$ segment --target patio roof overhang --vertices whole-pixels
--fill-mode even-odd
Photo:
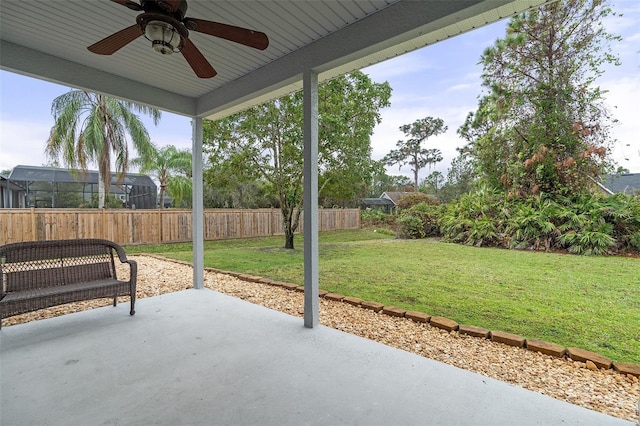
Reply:
[[[0,68],[73,87],[99,92],[188,116],[218,118],[301,88],[303,71],[310,69],[317,73],[320,81],[385,60],[493,22],[542,4],[546,0],[434,0],[408,1],[404,0],[332,1],[191,1],[186,15],[261,30],[269,36],[270,44],[266,50],[259,51],[217,38],[192,32],[190,37],[219,72],[213,79],[198,79],[179,54],[168,57],[155,54],[144,39],[138,39],[111,56],[96,55],[86,50],[87,46],[118,30],[133,24],[137,13],[108,0],[28,1],[2,0],[0,19]]]
[[[124,99],[193,118],[194,194],[194,286],[201,287],[203,278],[202,205],[202,119],[222,117],[301,88],[305,88],[305,284],[310,306],[305,305],[305,326],[317,325],[317,160],[317,137],[316,92],[318,82],[386,60],[543,4],[549,0],[401,0],[313,1],[275,0],[253,1],[190,1],[187,16],[210,20],[262,31],[268,35],[270,43],[266,50],[258,51],[213,37],[192,33],[190,38],[219,72],[213,79],[198,79],[179,54],[164,56],[155,54],[144,39],[138,39],[111,56],[94,55],[85,48],[113,32],[133,25],[136,13],[108,0],[27,1],[3,0],[0,6],[0,69]]]

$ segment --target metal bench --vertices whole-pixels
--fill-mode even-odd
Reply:
[[[108,240],[96,239],[75,239],[16,243],[0,246],[0,286],[2,291],[0,299],[0,328],[2,319],[12,316],[45,308],[83,300],[113,297],[113,306],[117,306],[117,296],[130,296],[130,315],[136,314],[134,309],[136,293],[137,265],[134,260],[128,260],[122,247]],[[129,264],[130,273],[128,282],[117,280],[114,252],[120,262]]]

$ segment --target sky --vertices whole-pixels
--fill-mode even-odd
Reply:
[[[448,128],[447,132],[427,140],[426,147],[441,149],[444,160],[431,170],[423,169],[420,174],[420,181],[435,169],[445,175],[452,159],[457,155],[456,148],[466,144],[456,133],[468,113],[476,109],[478,98],[482,93],[480,57],[485,48],[492,46],[497,38],[503,37],[507,21],[504,20],[364,69],[375,82],[388,81],[392,87],[391,106],[381,111],[382,121],[374,130],[372,138],[372,159],[379,160],[396,146],[397,141],[406,138],[398,127],[428,116],[441,118]],[[625,16],[609,19],[605,24],[608,30],[623,37],[623,41],[615,44],[612,49],[620,56],[622,65],[618,67],[609,66],[596,82],[605,91],[604,100],[618,122],[611,133],[617,140],[613,147],[612,158],[617,164],[635,173],[640,173],[640,77],[640,0],[619,0],[614,2],[614,9]],[[53,121],[51,105],[54,98],[71,90],[67,87],[0,70],[0,171],[10,169],[17,165],[32,165],[37,166],[49,164],[44,149]],[[158,146],[174,145],[180,149],[191,149],[191,133],[190,118],[163,112],[159,125],[155,126],[149,119],[144,119],[153,142]],[[393,166],[388,168],[388,174],[412,176],[409,166],[402,167]]]

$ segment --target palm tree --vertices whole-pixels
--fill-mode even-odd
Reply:
[[[176,207],[184,207],[191,208],[192,192],[192,180],[191,176],[182,175],[178,176],[174,176],[170,177],[167,187],[167,192],[171,197]]]
[[[192,156],[190,151],[186,150],[178,150],[174,145],[170,145],[153,151],[151,155],[146,158],[141,157],[133,160],[133,164],[140,166],[142,173],[153,173],[158,180],[160,185],[160,206],[164,207],[164,196],[166,191],[170,195],[176,205],[180,204],[185,196],[190,194],[191,190],[191,180],[190,176],[192,164]]]
[[[54,99],[52,105],[52,112],[55,122],[47,142],[46,154],[53,159],[61,157],[63,162],[67,167],[80,169],[86,171],[88,162],[97,163],[99,172],[99,208],[103,208],[105,203],[105,195],[108,195],[111,182],[111,162],[115,159],[115,171],[119,173],[119,180],[122,180],[129,166],[129,148],[127,138],[128,133],[134,148],[141,157],[146,158],[153,152],[154,148],[144,124],[132,110],[142,113],[153,118],[155,125],[159,122],[161,112],[156,109],[81,90],[73,90]]]

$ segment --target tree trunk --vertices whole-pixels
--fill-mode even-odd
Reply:
[[[285,249],[294,249],[294,231],[293,227],[292,218],[293,208],[287,205],[281,205],[281,209],[282,215],[283,225],[285,236]]]
[[[289,230],[288,229],[285,233],[285,244],[284,248],[287,249],[294,249],[294,233]]]
[[[159,199],[159,203],[158,208],[163,209],[161,208],[165,208],[164,202],[165,192],[166,185],[165,185],[161,183],[160,188]]]
[[[102,209],[105,205],[105,184],[104,179],[103,179],[101,174],[99,172],[98,193],[98,208]]]
[[[301,206],[297,205],[291,206],[287,204],[281,204],[281,209],[283,222],[283,226],[285,235],[285,249],[294,249],[294,239],[295,233],[299,225],[300,218],[301,214]]]

